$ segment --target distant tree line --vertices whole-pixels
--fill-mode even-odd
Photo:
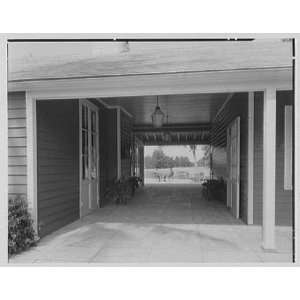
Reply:
[[[152,156],[146,156],[145,159],[145,168],[148,169],[153,169],[157,168],[159,169],[163,168],[180,167],[188,167],[193,166],[193,162],[190,162],[189,158],[184,156],[177,156],[174,158],[166,155],[161,148],[153,151]]]
[[[205,156],[198,160],[196,164],[191,162],[187,156],[176,156],[175,158],[168,156],[163,152],[162,148],[160,148],[153,151],[152,156],[148,155],[149,156],[145,156],[145,169],[155,169],[179,167],[191,167],[196,165],[197,166],[209,166],[209,163],[208,156]]]

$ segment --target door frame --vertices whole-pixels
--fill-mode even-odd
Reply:
[[[237,145],[238,145],[236,150],[237,156],[237,177],[236,206],[237,210],[236,215],[233,216],[236,218],[240,218],[240,164],[240,116],[238,116],[231,122],[230,122],[227,128],[227,159],[228,169],[227,190],[227,206],[232,210],[233,205],[232,192],[231,183],[232,185],[231,174],[231,139],[230,130],[236,123],[237,129]]]
[[[82,176],[82,164],[81,160],[82,152],[82,136],[81,132],[82,120],[81,112],[82,114],[82,105],[86,105],[87,106],[91,109],[96,111],[97,112],[96,117],[96,125],[97,131],[96,129],[97,135],[96,139],[97,157],[97,208],[101,207],[99,206],[100,201],[100,188],[99,184],[100,178],[99,157],[99,108],[94,104],[88,100],[86,99],[79,99],[79,146],[79,199],[79,204],[80,218],[83,217],[82,212],[82,204],[81,206],[82,200],[81,194]],[[90,187],[89,188],[89,208],[91,211]],[[90,155],[90,141],[89,143],[89,157]],[[88,121],[90,124],[90,119],[88,116]]]

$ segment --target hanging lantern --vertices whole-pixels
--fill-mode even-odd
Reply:
[[[155,110],[152,115],[152,121],[153,127],[158,128],[162,127],[164,120],[164,116],[165,116],[163,112],[161,110],[158,103],[158,95],[157,98],[157,104]]]

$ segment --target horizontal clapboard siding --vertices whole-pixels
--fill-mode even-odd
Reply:
[[[248,163],[247,159],[248,131],[248,93],[236,93],[219,113],[214,121],[212,128],[211,140],[212,150],[212,170],[215,177],[226,179],[228,170],[227,165],[227,154],[226,150],[227,144],[227,128],[234,119],[239,116],[240,118],[240,214],[242,219],[247,223],[247,192],[248,184],[247,173]],[[224,195],[224,199],[226,199],[226,195]]]
[[[37,101],[37,172],[38,184],[37,188],[38,208],[38,216],[39,234],[41,237],[79,218],[79,105],[78,100],[50,100],[46,101]]]
[[[25,92],[9,92],[8,95],[8,189],[9,197],[14,197],[18,195],[26,196],[27,190],[27,168],[26,145],[26,97]]]
[[[276,101],[276,196],[275,209],[276,225],[292,225],[292,190],[284,190],[284,105],[293,105],[293,95],[291,91],[281,91],[277,92]],[[254,121],[254,168],[254,224],[262,224],[262,212],[263,190],[263,92],[255,92]]]

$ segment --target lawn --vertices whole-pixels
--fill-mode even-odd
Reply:
[[[156,169],[145,169],[145,180],[150,179],[158,179],[159,175],[162,179],[165,175],[169,180],[176,179],[182,179],[190,181],[199,182],[206,178],[209,178],[210,174],[210,170],[209,167],[174,167],[173,169],[174,175],[170,176],[171,173],[170,168]]]

